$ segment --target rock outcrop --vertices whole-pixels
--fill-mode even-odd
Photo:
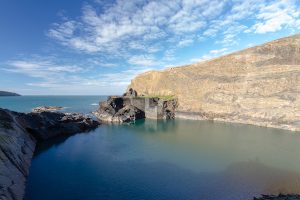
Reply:
[[[91,118],[81,114],[77,113],[69,113],[47,112],[42,112],[40,113],[27,113],[29,114],[19,113],[15,114],[18,121],[21,126],[38,140],[47,140],[47,139],[62,135],[70,135],[76,133],[89,131],[98,127],[99,123]]]
[[[0,108],[0,200],[19,200],[23,199],[26,177],[27,177],[31,159],[32,158],[36,143],[39,140],[44,140],[61,135],[71,134],[88,131],[96,128],[99,124],[99,122],[93,120],[89,117],[76,113],[58,113],[52,112],[30,113],[27,114],[15,112]]]
[[[25,186],[25,182],[28,172],[32,156],[35,148],[36,140],[21,126],[13,113],[6,110],[0,109],[0,199],[7,200],[19,200],[23,199],[24,192]]]
[[[101,102],[100,101],[99,108],[97,111],[93,113],[97,118],[104,122],[121,123],[127,122],[125,123],[133,122],[136,120],[145,118],[145,113],[141,110],[129,104],[126,104],[126,101],[123,100],[126,98],[120,97],[108,97],[107,101]]]
[[[4,91],[0,91],[0,96],[21,96],[21,95],[16,93]]]
[[[32,112],[39,112],[54,111],[63,110],[64,108],[65,107],[57,106],[42,106],[38,107],[34,108],[33,107]]]
[[[277,40],[258,46],[210,60],[191,65],[167,69],[163,71],[151,71],[142,74],[133,79],[129,87],[136,91],[140,95],[151,96],[170,95],[177,96],[179,105],[176,113],[176,117],[205,120],[206,119],[251,124],[262,126],[286,129],[296,131],[300,131],[300,35],[293,36]]]
[[[154,97],[138,96],[137,92],[131,88],[129,88],[126,93],[123,94],[123,96],[114,96],[108,97],[107,101],[101,102],[99,104],[99,109],[93,113],[96,117],[102,121],[107,122],[118,123],[129,122],[133,122],[139,119],[149,118],[152,119],[175,119],[175,110],[177,107],[177,99],[173,98],[165,99],[161,97]]]

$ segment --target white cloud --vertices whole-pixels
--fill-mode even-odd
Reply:
[[[116,72],[109,72],[101,73],[101,70],[85,68],[75,65],[69,65],[57,63],[55,62],[56,58],[33,57],[30,59],[18,59],[9,61],[6,63],[6,67],[0,69],[7,72],[23,74],[33,78],[37,78],[23,84],[34,88],[27,89],[33,90],[29,93],[34,94],[35,88],[46,88],[48,89],[36,94],[83,94],[81,93],[90,94],[118,94],[122,93],[133,78],[137,75],[146,71],[153,69],[153,68],[145,66],[153,61],[149,61],[144,63],[136,57],[132,59],[136,62],[145,65],[143,66],[130,67],[130,69],[120,70]],[[140,58],[150,59],[150,57],[142,56]],[[95,63],[103,65],[100,61]],[[98,73],[94,72],[98,71]]]
[[[73,18],[63,16],[60,22],[53,23],[47,32],[48,36],[62,45],[79,52],[85,59],[80,65],[74,61],[66,62],[61,62],[56,59],[41,58],[19,59],[9,61],[5,70],[10,72],[21,73],[38,79],[27,84],[31,86],[53,88],[62,86],[75,89],[102,88],[124,88],[135,75],[149,69],[160,69],[166,66],[185,64],[183,58],[192,62],[202,61],[226,54],[239,45],[239,36],[242,34],[254,36],[260,34],[288,29],[290,33],[300,31],[300,18],[299,1],[295,0],[174,0],[170,1],[152,0],[117,0],[113,1],[95,0],[84,4],[81,15]],[[181,51],[185,48],[195,46],[195,50],[202,49],[215,48],[196,58],[189,58],[188,53],[193,51]],[[185,53],[184,58],[180,56]],[[76,63],[75,65],[66,63]]]
[[[297,27],[297,23],[300,13],[300,11],[296,8],[294,0],[278,0],[273,3],[268,5],[266,5],[261,7],[258,14],[256,16],[258,22],[250,29],[256,33],[260,33],[275,32],[280,30],[286,26],[295,27]]]
[[[53,24],[52,28],[49,30],[48,35],[65,45],[75,49],[84,51],[89,53],[102,52],[116,52],[118,49],[132,47],[130,48],[141,49],[145,44],[149,49],[154,41],[164,38],[169,38],[178,35],[190,33],[195,33],[200,31],[207,25],[207,20],[220,14],[224,5],[223,1],[213,0],[186,0],[162,1],[154,0],[150,1],[136,0],[131,1],[117,0],[114,4],[110,5],[104,12],[97,12],[95,8],[90,5],[83,6],[83,13],[80,20],[71,20]],[[131,41],[136,41],[133,46]]]
[[[228,49],[226,48],[221,48],[223,49],[211,50],[209,53],[213,55],[222,54],[228,51]]]
[[[230,52],[228,48],[223,48],[221,49],[217,49],[209,51],[209,53],[203,55],[202,57],[198,58],[194,58],[190,59],[190,63],[195,63],[208,60],[227,54]]]
[[[65,20],[59,23],[54,23],[48,34],[52,38],[65,45],[71,48],[93,54],[98,53],[110,55],[123,58],[130,63],[136,63],[133,57],[142,54],[153,54],[159,52],[163,54],[168,50],[168,46],[175,46],[178,48],[189,46],[194,42],[191,38],[209,38],[219,36],[216,42],[223,46],[230,46],[239,44],[236,38],[242,33],[263,33],[277,31],[287,26],[300,29],[299,8],[297,8],[295,0],[175,0],[169,1],[149,0],[118,0],[108,3],[102,0],[95,0],[96,4],[84,4],[81,18]],[[152,64],[149,58],[143,58],[139,64],[150,66]],[[99,5],[104,9],[97,9]]]
[[[138,56],[133,56],[128,60],[129,64],[144,66],[153,66],[158,64],[159,63],[155,60],[154,56],[148,55],[136,55]]]
[[[178,45],[179,47],[183,47],[188,46],[194,42],[193,39],[184,39],[180,41],[179,41]]]
[[[40,59],[36,60],[14,60],[7,62],[8,68],[2,68],[2,70],[13,72],[20,73],[33,77],[40,78],[47,78],[54,76],[61,76],[62,74],[69,73],[77,73],[81,71],[84,71],[84,69],[78,66],[74,65],[70,65],[58,64],[46,59]]]

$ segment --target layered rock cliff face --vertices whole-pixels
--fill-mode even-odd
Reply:
[[[33,153],[35,148],[36,140],[20,126],[13,113],[0,109],[0,199],[7,200],[14,200],[23,199],[24,192],[25,186],[25,181],[28,174],[29,167]]]
[[[176,117],[195,119],[208,119],[242,123],[300,131],[300,34],[290,37],[277,40],[255,47],[207,61],[185,66],[167,69],[163,71],[153,71],[147,72],[136,77],[131,83],[129,87],[137,91],[138,95],[173,95],[177,97],[179,105],[177,110]]]
[[[26,178],[28,174],[30,164],[37,140],[44,140],[61,135],[72,134],[91,130],[97,127],[99,123],[86,116],[76,113],[58,113],[52,112],[30,113],[27,114],[15,112],[0,108],[0,200],[19,200],[23,199]]]

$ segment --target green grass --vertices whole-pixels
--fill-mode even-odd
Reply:
[[[173,95],[164,96],[156,95],[150,95],[148,96],[139,96],[137,97],[146,98],[157,98],[161,99],[165,101],[167,101],[175,99],[175,96]]]

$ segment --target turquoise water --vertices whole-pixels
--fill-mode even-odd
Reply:
[[[263,193],[300,193],[300,134],[287,131],[244,125],[204,121],[172,120],[166,121],[142,120],[132,125],[102,125],[92,132],[76,134],[67,138],[58,138],[38,145],[31,166],[26,188],[25,200],[51,200],[55,199],[68,200],[95,200],[99,199],[152,200],[246,200]],[[97,97],[72,97],[72,103],[68,104],[65,97],[60,97],[65,106],[73,109],[89,112],[94,108],[83,102],[93,103]],[[23,109],[30,109],[31,104],[20,106],[25,102],[20,99],[13,102]],[[59,96],[55,105],[60,102]],[[3,102],[0,98],[0,105],[3,106]]]
[[[103,101],[107,98],[104,96],[21,96],[19,97],[0,97],[0,107],[20,112],[30,112],[34,108],[40,106],[61,106],[65,107],[64,112],[77,112],[88,113],[97,109],[99,101]]]

